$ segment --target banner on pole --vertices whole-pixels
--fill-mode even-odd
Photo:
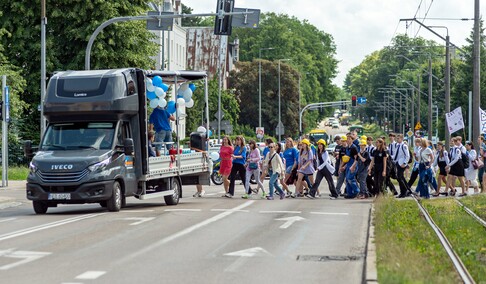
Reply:
[[[480,132],[481,134],[486,133],[486,112],[480,108],[479,107],[480,113]]]
[[[449,131],[451,134],[459,130],[464,128],[464,122],[462,114],[462,110],[460,106],[449,113],[446,114],[446,119]]]

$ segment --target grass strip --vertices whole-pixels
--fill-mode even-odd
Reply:
[[[435,222],[446,236],[456,252],[474,279],[480,283],[486,279],[486,229],[473,218],[469,215],[451,198],[441,199],[428,200],[423,202],[424,206],[432,217]]]
[[[9,167],[8,170],[8,179],[11,180],[26,180],[28,175],[29,171],[28,167]],[[0,166],[0,177],[2,172],[2,171]]]
[[[432,229],[428,225],[415,202],[411,200],[398,200],[392,197],[381,197],[375,203],[375,234],[377,253],[378,283],[459,283],[460,279],[446,253]]]
[[[471,210],[482,219],[486,221],[486,194],[477,194],[466,197],[460,199],[461,203],[462,203]]]

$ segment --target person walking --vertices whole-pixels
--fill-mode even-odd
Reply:
[[[386,170],[388,154],[386,149],[384,145],[384,139],[378,138],[376,142],[376,148],[373,154],[373,158],[368,169],[368,174],[370,175],[373,173],[374,186],[373,187],[374,192],[372,193],[376,196],[380,194],[380,193],[384,193],[384,182],[386,175],[387,168]]]
[[[271,143],[268,147],[269,147],[269,152],[265,158],[263,162],[267,166],[268,172],[270,176],[269,187],[269,194],[267,197],[268,200],[273,200],[274,189],[276,188],[279,194],[281,199],[285,198],[285,194],[279,184],[279,177],[284,176],[285,172],[285,167],[280,156],[276,151],[276,147],[275,143]]]
[[[413,157],[413,164],[410,177],[408,183],[409,188],[413,188],[412,187],[416,180],[418,176],[419,157],[419,153],[421,149],[420,144],[421,146],[421,138],[417,138],[414,140]]]
[[[234,190],[235,186],[236,174],[239,174],[241,180],[245,185],[246,181],[246,171],[245,166],[247,149],[246,148],[245,140],[243,136],[238,135],[235,139],[235,146],[232,157],[233,159],[233,163],[230,176],[229,194],[234,197]]]
[[[433,166],[438,169],[438,175],[439,173],[438,182],[438,189],[435,194],[431,196],[437,197],[441,194],[445,194],[447,197],[448,191],[447,189],[443,192],[440,191],[443,182],[446,187],[447,183],[447,174],[446,167],[449,162],[448,152],[445,149],[444,144],[441,140],[437,144],[437,150],[434,161],[434,165]]]
[[[315,171],[313,164],[313,160],[314,158],[313,153],[310,147],[310,143],[308,139],[304,139],[300,142],[302,143],[302,147],[299,154],[299,158],[298,169],[297,171],[298,175],[295,194],[291,196],[294,198],[303,196],[303,181],[306,176],[310,179],[311,183],[313,183],[313,175]]]
[[[347,144],[347,136],[343,135],[340,140],[341,144],[336,159],[338,161],[340,161],[336,163],[336,174],[337,178],[336,189],[337,193],[342,196],[346,196],[344,195],[346,194],[342,193],[341,188],[345,181],[345,164],[349,161],[348,158],[343,158],[346,156]]]
[[[478,136],[478,144],[480,145],[479,152],[479,157],[483,162],[483,164],[486,163],[486,146],[485,139],[483,135]],[[478,169],[478,179],[480,182],[481,193],[486,193],[486,181],[485,168],[484,166]]]
[[[428,184],[431,183],[433,174],[432,170],[433,154],[433,150],[428,147],[428,143],[426,139],[421,139],[421,149],[419,153],[419,179],[417,189],[420,193],[420,197],[422,197],[426,199],[430,198],[429,190],[428,188]]]
[[[359,185],[359,192],[358,199],[365,199],[369,197],[369,192],[367,186],[368,169],[371,162],[371,158],[370,155],[366,149],[367,145],[367,140],[360,140],[359,147],[360,145],[360,150],[358,153],[358,171],[356,175],[356,178]]]
[[[373,143],[373,137],[369,136],[368,136],[366,140],[367,144],[366,148],[366,152],[368,152],[370,159],[370,163],[373,158],[373,155],[376,148]],[[374,184],[373,179],[373,174],[369,175],[367,175],[366,179],[366,183],[367,189],[370,194],[375,191],[373,188]],[[368,167],[369,169],[369,164]]]
[[[285,149],[283,154],[286,168],[285,177],[284,179],[285,181],[282,185],[286,192],[287,192],[287,196],[291,196],[291,192],[288,186],[287,182],[293,171],[296,170],[298,163],[299,156],[299,152],[294,146],[292,138],[291,139],[290,137],[286,139]]]
[[[479,192],[479,188],[477,180],[478,170],[479,169],[475,169],[473,165],[473,161],[477,158],[477,152],[475,151],[473,143],[471,141],[467,141],[465,146],[467,153],[467,154],[469,161],[469,167],[465,169],[465,176],[467,183],[465,188],[469,188],[471,185],[472,186],[474,190],[474,194],[480,193]],[[459,196],[463,196],[467,195],[467,192],[464,194],[459,195]]]
[[[326,144],[325,140],[321,139],[316,143],[318,144],[317,153],[317,163],[318,163],[316,179],[309,192],[307,196],[309,198],[314,199],[318,190],[320,184],[323,178],[325,178],[327,182],[330,193],[330,199],[335,199],[339,196],[335,189],[334,182],[332,176],[333,171],[334,173],[334,167],[330,159],[329,154],[326,150]]]
[[[225,191],[224,197],[230,198],[233,196],[229,194],[229,188],[230,182],[228,178],[231,173],[232,169],[232,157],[234,150],[231,140],[225,135],[222,140],[222,145],[219,152],[220,158],[220,167],[219,172],[223,179],[223,183]]]
[[[456,194],[455,185],[455,181],[457,177],[461,183],[462,194],[466,193],[465,182],[465,172],[464,165],[462,161],[462,157],[463,149],[464,148],[464,152],[466,151],[462,144],[458,137],[453,137],[452,140],[454,147],[450,151],[450,161],[446,168],[449,172],[448,171],[447,184],[447,188],[455,188],[448,194],[453,196]]]
[[[261,158],[260,151],[257,146],[255,140],[250,140],[249,145],[249,153],[247,157],[246,175],[245,180],[245,185],[246,199],[251,195],[250,180],[252,175],[254,176],[258,184],[255,193],[258,194],[260,188],[262,191],[262,197],[265,197],[265,192],[263,184],[259,178],[260,176],[260,166]],[[245,194],[243,197],[245,198]]]
[[[396,143],[395,155],[393,157],[394,162],[396,166],[396,170],[397,180],[399,184],[400,189],[400,193],[396,198],[403,198],[407,196],[407,193],[411,191],[405,179],[404,174],[406,168],[410,157],[410,152],[409,154],[408,146],[404,143],[403,138],[403,134],[398,134],[396,137],[397,142]]]
[[[358,185],[356,180],[356,176],[358,169],[358,164],[357,160],[358,156],[358,150],[356,147],[352,136],[348,134],[347,139],[347,144],[348,146],[346,150],[346,154],[349,158],[349,160],[346,164],[345,168],[346,174],[346,194],[345,199],[352,199],[356,198],[359,193]]]

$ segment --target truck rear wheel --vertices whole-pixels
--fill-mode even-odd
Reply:
[[[112,212],[117,212],[121,209],[122,203],[122,191],[120,183],[118,181],[114,181],[112,195],[110,199],[108,199],[106,205],[107,205],[107,209]]]
[[[36,214],[45,214],[47,212],[48,208],[48,207],[47,203],[40,201],[33,201],[33,207]]]
[[[181,196],[182,192],[181,185],[178,179],[176,178],[170,178],[170,189],[171,189],[175,190],[173,194],[168,196],[164,196],[165,203],[168,205],[177,205]]]

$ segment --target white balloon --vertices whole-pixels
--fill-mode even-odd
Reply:
[[[180,107],[185,106],[185,100],[182,98],[178,98],[177,101],[177,105]]]
[[[157,107],[159,103],[159,99],[155,98],[156,99],[152,99],[149,104],[151,108],[155,108]]]
[[[204,133],[206,133],[206,128],[202,126],[200,126],[197,128],[197,132]]]
[[[147,82],[146,88],[148,92],[154,92],[155,88],[155,86],[151,83],[153,82]]]
[[[214,161],[218,160],[220,157],[219,153],[217,152],[211,152],[210,154],[210,158]]]
[[[194,106],[194,102],[193,99],[190,99],[189,102],[186,102],[185,105],[187,108],[192,108]]]
[[[181,84],[179,89],[183,91],[187,90],[189,87],[188,83],[183,83],[182,86]]]
[[[159,99],[158,106],[162,108],[166,107],[167,103],[167,102],[164,98],[160,98],[162,99]]]
[[[166,94],[163,90],[163,89],[159,87],[155,87],[155,95],[156,93],[157,97],[162,98],[164,98]]]
[[[191,100],[193,93],[191,89],[189,88],[185,90],[182,95],[183,95],[184,100],[187,102]]]

